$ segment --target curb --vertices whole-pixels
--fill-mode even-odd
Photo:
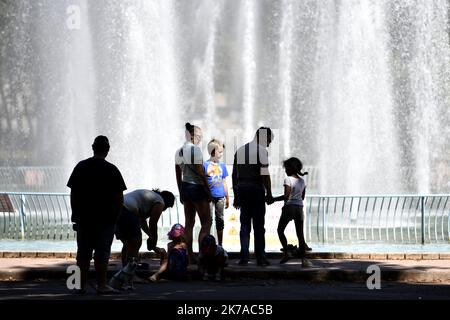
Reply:
[[[366,282],[371,274],[368,274],[364,268],[354,269],[334,267],[323,267],[301,268],[300,262],[281,267],[274,265],[266,267],[258,267],[251,265],[245,267],[232,265],[224,270],[224,279],[229,280],[249,279],[260,280],[276,279],[299,280],[318,282],[330,281],[351,282],[359,283]],[[381,280],[393,282],[442,283],[450,283],[450,271],[421,270],[413,269],[397,269],[384,266],[381,266]],[[66,273],[67,266],[74,264],[68,261],[65,265],[51,266],[47,269],[37,268],[31,268],[0,270],[0,281],[23,281],[53,279],[59,279],[63,281],[70,275]],[[156,265],[152,265],[149,271],[142,271],[137,273],[140,277],[144,278],[148,277],[157,270]],[[111,278],[119,269],[119,263],[110,267],[108,271],[108,278]],[[199,280],[200,276],[194,267],[189,270],[190,278],[194,280]],[[91,266],[89,273],[89,277],[95,278],[95,272]]]
[[[296,280],[301,280],[317,282],[333,281],[362,283],[367,281],[370,274],[360,270],[352,270],[336,269],[332,270],[320,269],[315,269],[311,270],[287,271],[286,270],[257,272],[253,271],[224,271],[224,279],[229,280],[238,280],[242,279],[259,280],[277,279]],[[381,271],[381,281],[398,282],[427,283],[450,283],[450,272],[403,271],[389,270]],[[22,281],[60,279],[64,282],[69,275],[63,271],[55,272],[44,270],[28,270],[19,272],[0,271],[0,281]],[[200,278],[195,271],[190,273],[191,280],[199,280]],[[108,278],[110,278],[115,274],[116,270],[112,271],[108,271]],[[94,271],[90,270],[90,278],[96,277]],[[149,273],[138,273],[141,277],[146,275],[149,276]]]
[[[309,259],[329,259],[352,260],[450,260],[450,253],[359,253],[337,252],[311,252],[306,254]],[[76,258],[76,252],[30,252],[0,251],[0,258],[49,258],[72,259]],[[268,259],[281,259],[283,253],[273,252],[268,252],[267,255]],[[141,258],[158,258],[156,254],[152,252],[147,252],[139,254]],[[228,252],[230,259],[239,259],[239,252]],[[119,252],[111,252],[111,259],[120,259],[121,253]],[[253,253],[250,258],[254,258]]]

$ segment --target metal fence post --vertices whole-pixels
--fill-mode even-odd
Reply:
[[[325,203],[325,197],[323,200],[323,208],[322,213],[323,219],[322,217],[323,225],[323,244],[325,244],[327,240],[327,225],[326,220]]]
[[[424,202],[425,200],[423,195],[421,198],[421,241],[422,245],[425,244],[425,207]]]
[[[25,224],[24,220],[25,212],[25,195],[22,194],[21,197],[21,202],[19,214],[20,222],[21,235],[21,239],[24,240],[25,238]]]
[[[320,239],[320,207],[322,198],[320,196],[318,199],[317,216],[317,226],[316,230],[317,234],[317,240],[319,243]]]

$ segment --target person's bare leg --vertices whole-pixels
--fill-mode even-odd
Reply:
[[[128,248],[126,265],[130,259],[134,258],[136,262],[139,260],[139,250],[142,244],[142,238],[140,235],[132,239],[127,240]],[[137,283],[141,283],[145,282],[144,280],[140,278],[136,275],[135,274],[132,280],[132,281]]]
[[[159,281],[159,278],[160,280],[162,274],[167,270],[167,262],[168,264],[167,256],[166,256],[160,266],[159,270],[150,277],[149,280],[153,282]]]
[[[200,249],[200,244],[204,236],[210,234],[212,221],[211,222],[210,206],[208,202],[206,201],[200,201],[202,202],[197,202],[195,203],[195,207],[198,213],[200,219],[201,227],[198,238],[199,247]]]
[[[103,290],[110,287],[107,284],[107,274],[108,262],[104,263],[106,262],[95,261],[94,266],[95,264],[95,266],[97,285],[98,290]]]
[[[193,261],[193,248],[192,244],[193,240],[193,230],[195,222],[195,209],[196,211],[194,204],[191,202],[186,201],[184,202],[185,222],[185,234],[186,244],[187,244],[190,263]]]
[[[305,247],[305,249],[309,248],[309,247],[306,242],[304,236],[304,231],[303,222],[300,224],[302,224],[301,229],[301,239],[302,243]]]
[[[80,274],[81,278],[80,280],[81,290],[85,290],[88,278],[88,274],[90,266],[90,261],[77,261],[77,265],[80,269]]]
[[[142,238],[143,237],[139,236],[138,237],[131,239],[127,241],[128,246],[127,257],[128,259],[133,258],[135,258],[137,261],[139,257],[139,250],[142,244]],[[128,261],[127,259],[127,261],[126,264]]]
[[[295,227],[298,240],[299,248],[299,254],[301,259],[305,258],[306,244],[304,241],[303,222],[302,220],[298,219],[294,219]]]
[[[122,267],[125,267],[127,263],[128,257],[128,253],[129,249],[128,240],[122,240],[123,244],[122,250],[121,251],[121,255]]]
[[[304,237],[304,223],[302,220],[301,225],[299,232],[300,236],[298,237],[299,243],[300,244],[304,246],[306,251],[310,251],[311,249],[307,244]]]

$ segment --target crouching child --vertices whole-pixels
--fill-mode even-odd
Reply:
[[[221,281],[223,277],[223,270],[227,265],[228,255],[225,249],[220,245],[216,244],[216,240],[214,236],[210,235],[206,235],[201,242],[201,247],[199,251],[199,260],[198,269],[202,276],[203,280],[208,280],[213,279],[217,281]]]

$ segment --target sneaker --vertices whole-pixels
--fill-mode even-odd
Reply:
[[[305,259],[303,259],[302,262],[302,267],[312,267],[313,265],[309,260]]]
[[[209,275],[210,274],[206,273],[204,274],[202,279],[204,280],[202,281],[208,281],[209,279]]]
[[[288,253],[285,253],[280,261],[280,264],[284,264],[285,263],[293,257]]]
[[[260,258],[262,259],[258,259],[257,264],[259,266],[266,266],[270,265],[270,262],[265,258]]]
[[[215,276],[215,281],[221,281],[222,279],[222,277],[218,272]]]

